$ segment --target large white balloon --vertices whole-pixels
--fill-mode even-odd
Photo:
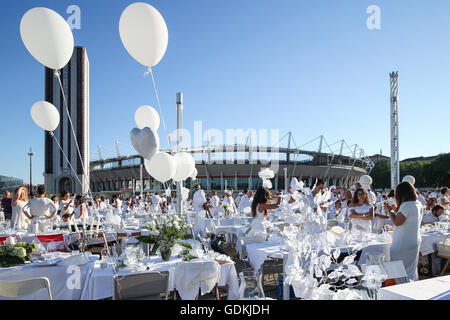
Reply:
[[[23,43],[32,56],[41,63],[49,68],[57,70],[62,68],[68,63],[72,56],[74,48],[74,38],[70,27],[66,21],[56,12],[47,8],[41,7],[36,7],[26,12],[20,23],[20,32]]]
[[[134,128],[130,133],[130,139],[132,144],[134,148],[138,153],[140,155],[146,159],[151,159],[156,153],[159,149],[160,144],[159,137],[157,132],[147,127],[141,130],[142,129]]]
[[[190,175],[190,177],[192,180],[196,180],[196,178],[198,174],[198,171],[195,167],[193,171]]]
[[[372,183],[373,180],[372,179],[369,175],[364,175],[360,177],[359,181],[358,181],[365,190],[369,190],[368,189]]]
[[[415,178],[413,176],[409,175],[408,175],[404,177],[403,176],[402,182],[410,182],[413,186],[415,183]]]
[[[193,158],[189,153],[181,152],[174,155],[174,158],[176,162],[176,165],[177,169],[174,177],[173,178],[174,181],[183,181],[190,177],[191,174],[195,168],[195,162]]]
[[[135,113],[135,121],[137,125],[138,128],[143,129],[144,127],[148,127],[156,131],[158,130],[160,123],[160,118],[158,113],[153,107],[144,105],[138,108]]]
[[[119,25],[119,29],[120,37],[124,46],[130,55],[138,62],[148,67],[152,67],[159,63],[166,51],[168,43],[168,32],[166,24],[161,14],[153,7],[147,3],[137,2],[128,6],[123,12],[120,18]]]
[[[144,160],[144,164],[147,171],[153,178],[160,182],[164,183],[173,178],[176,172],[176,163],[174,158],[170,155],[166,153],[162,152],[157,152],[150,160],[146,159]]]
[[[40,127],[45,130],[50,131],[54,131],[58,127],[60,120],[60,116],[59,112],[56,107],[52,104],[48,102],[44,101],[39,101],[34,104],[31,109],[31,116],[34,122]]]

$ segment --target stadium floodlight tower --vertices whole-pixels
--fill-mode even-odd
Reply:
[[[391,134],[391,189],[394,189],[400,182],[399,150],[399,109],[398,86],[398,71],[390,73],[390,110],[391,118],[390,116]]]
[[[183,118],[183,93],[179,91],[176,95],[177,125],[177,153],[181,152],[182,150],[182,140]],[[181,217],[183,208],[182,203],[182,183],[183,182],[180,181],[176,182],[176,193],[177,205],[176,210],[178,215]]]

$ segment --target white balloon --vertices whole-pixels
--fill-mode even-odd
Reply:
[[[402,180],[402,182],[410,182],[413,186],[415,183],[415,178],[413,176],[409,175],[405,176]]]
[[[60,116],[59,112],[56,107],[52,104],[46,101],[39,101],[34,104],[31,109],[31,116],[34,122],[40,127],[45,130],[50,131],[54,131],[58,127],[60,120]]]
[[[369,188],[372,183],[373,180],[372,179],[369,175],[365,175],[361,176],[358,182],[361,184],[362,188],[364,188],[366,191]]]
[[[174,158],[176,162],[177,169],[174,177],[173,178],[174,181],[183,181],[190,177],[190,175],[193,171],[195,167],[195,162],[193,158],[189,153],[181,152],[174,155]]]
[[[161,14],[153,7],[147,3],[137,2],[128,6],[123,12],[120,18],[119,25],[119,29],[120,37],[124,46],[130,55],[138,62],[148,67],[152,67],[159,63],[166,51],[168,43],[168,33],[167,26]]]
[[[160,123],[160,118],[158,113],[153,107],[144,105],[138,108],[135,113],[135,121],[139,129],[143,129],[144,127],[148,127],[156,131],[158,130]]]
[[[189,196],[189,189],[184,187],[183,186],[181,190],[182,196],[182,200],[187,200]]]
[[[172,179],[176,172],[176,163],[174,158],[169,154],[162,152],[157,152],[150,160],[146,159],[144,161],[144,165],[148,173],[155,179],[160,182],[164,183],[169,180]]]
[[[194,167],[194,169],[190,175],[189,177],[194,180],[196,180],[197,174],[198,174],[198,170]]]
[[[47,8],[41,7],[36,7],[26,12],[20,23],[20,32],[23,43],[32,56],[41,63],[49,68],[57,70],[62,68],[68,63],[72,56],[74,48],[74,38],[70,27],[66,21],[56,12]]]
[[[156,131],[150,128],[146,127],[143,129],[134,128],[130,133],[130,139],[132,144],[134,148],[138,153],[140,155],[146,159],[151,159],[156,153],[159,149],[160,144],[159,137]]]

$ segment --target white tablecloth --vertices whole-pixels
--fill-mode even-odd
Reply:
[[[100,262],[97,262],[91,274],[86,288],[81,299],[86,300],[97,300],[112,297],[113,293],[113,271],[111,267],[107,269],[102,269],[100,266]],[[228,300],[234,300],[238,298],[239,287],[238,280],[234,263],[220,264],[220,274],[218,284],[220,286],[228,285]],[[188,262],[183,262],[181,258],[173,258],[169,261],[165,262],[158,256],[154,256],[150,258],[149,263],[145,263],[151,268],[146,272],[157,271],[169,271],[169,290],[174,290],[174,273],[176,265],[180,263],[190,263]],[[118,275],[121,276],[132,273],[131,272],[118,270]]]
[[[404,284],[382,288],[379,290],[379,299],[382,300],[450,300],[450,276],[443,276]]]
[[[445,234],[434,232],[432,233],[422,233],[421,236],[422,240],[420,248],[420,253],[423,255],[427,255],[437,251],[437,248],[436,243],[444,239],[449,236],[450,236],[450,232],[445,233]]]
[[[31,264],[27,264],[20,266],[5,268],[0,268],[0,280],[8,281],[17,280],[24,280],[39,277],[45,277],[49,278],[52,295],[54,300],[78,300],[81,298],[84,287],[86,283],[86,279],[93,268],[95,261],[99,258],[92,256],[90,262],[84,265],[79,266],[79,269],[68,266],[59,265],[51,266],[38,266]],[[21,298],[22,299],[31,299],[36,300],[43,299],[47,299],[48,296],[46,290],[40,290],[32,295]],[[71,282],[77,277],[78,279],[78,270],[79,270],[79,286],[77,285],[77,281]],[[9,300],[6,298],[0,297],[0,299]]]

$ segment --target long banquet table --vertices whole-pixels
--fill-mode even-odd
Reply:
[[[98,261],[94,266],[92,272],[89,277],[86,288],[81,297],[82,300],[96,300],[110,298],[113,294],[113,282],[114,270],[110,265],[107,269],[102,269]],[[219,287],[228,285],[228,300],[234,300],[238,298],[239,292],[239,287],[238,280],[234,263],[230,262],[231,263],[220,264],[220,275],[217,283]],[[169,271],[169,291],[175,290],[174,275],[176,266],[181,263],[191,263],[189,262],[183,262],[181,258],[172,257],[169,261],[165,262],[158,256],[153,256],[145,265],[150,267],[144,272],[156,272]],[[119,269],[117,272],[117,276],[122,276],[132,274],[132,271],[123,271]]]
[[[382,300],[450,300],[450,275],[439,277],[418,281],[382,288],[379,291],[379,299]]]

